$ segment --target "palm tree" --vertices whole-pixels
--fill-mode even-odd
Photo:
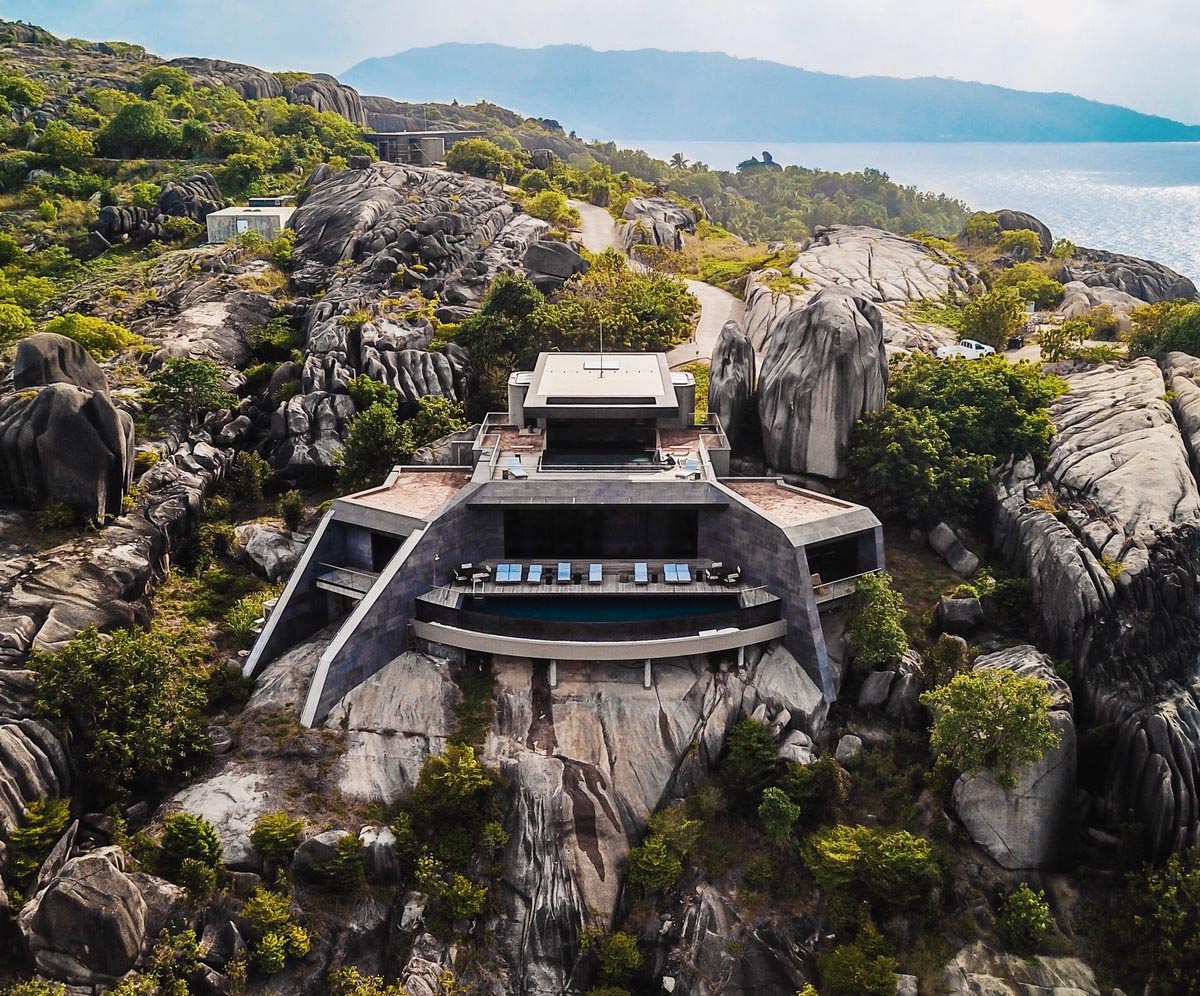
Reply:
[[[680,171],[687,169],[689,163],[685,156],[680,152],[676,152],[672,157],[669,164],[672,169]]]

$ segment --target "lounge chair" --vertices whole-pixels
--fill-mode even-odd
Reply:
[[[634,583],[640,585],[645,585],[649,583],[648,569],[648,565],[643,562],[634,564]]]
[[[569,584],[571,581],[571,564],[568,562],[559,562],[557,566],[557,582],[560,584]]]
[[[491,580],[492,576],[490,569],[485,566],[481,566],[474,569],[471,578],[471,582],[486,582]]]
[[[454,582],[463,584],[470,583],[475,572],[475,565],[468,563],[464,563],[453,569],[453,576]]]
[[[678,583],[685,584],[691,584],[692,578],[689,564],[675,564]]]
[[[737,566],[727,571],[722,576],[722,582],[727,585],[737,585],[741,580],[741,566]]]
[[[522,578],[522,566],[519,564],[499,564],[496,570],[496,583],[503,584],[519,583]]]
[[[666,563],[664,566],[664,579],[665,583],[670,584],[679,583],[680,580],[677,571],[677,565],[672,563]]]
[[[520,455],[513,455],[508,458],[507,465],[507,471],[510,479],[523,480],[528,478],[528,474],[521,465]]]
[[[693,457],[689,457],[684,466],[680,471],[676,472],[676,477],[682,479],[688,479],[699,478],[700,474],[700,465],[698,460]]]
[[[541,564],[533,564],[529,566],[526,581],[531,584],[540,584],[542,581],[542,571],[543,569]]]
[[[602,564],[594,563],[589,566],[589,576],[588,578],[589,584],[598,584],[602,583]]]

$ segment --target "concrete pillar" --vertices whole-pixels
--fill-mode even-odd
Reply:
[[[737,667],[739,671],[743,670],[745,667],[745,646],[743,645],[738,647]]]
[[[652,665],[652,659],[646,659],[644,663],[644,673],[643,684],[644,688],[648,690],[653,687]]]
[[[549,660],[549,686],[552,688],[556,688],[558,683],[557,676],[557,664],[555,660]]]

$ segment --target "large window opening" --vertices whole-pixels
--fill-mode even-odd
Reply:
[[[579,559],[635,561],[674,558],[683,560],[696,558],[698,545],[698,510],[635,506],[578,507],[542,506],[535,509],[509,509],[504,512],[505,556],[515,560],[542,559],[565,560]]]
[[[815,584],[827,584],[847,578],[853,577],[862,572],[859,567],[859,536],[849,536],[837,540],[806,547],[806,554],[811,575]]]
[[[543,465],[558,464],[572,464],[595,465],[653,461],[657,437],[654,421],[649,419],[579,421],[560,419],[548,421]]]
[[[377,573],[384,569],[405,541],[404,537],[395,536],[390,534],[371,533],[371,570]]]

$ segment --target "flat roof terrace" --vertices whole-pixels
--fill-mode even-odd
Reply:
[[[396,470],[389,481],[383,485],[337,499],[335,504],[352,520],[362,518],[354,512],[381,512],[391,516],[400,515],[416,523],[428,522],[432,515],[471,481],[471,474],[468,468],[453,468],[406,466]]]
[[[771,519],[786,527],[805,524],[834,515],[839,515],[858,507],[834,498],[792,487],[778,481],[726,479],[720,483],[758,508]]]
[[[583,408],[589,411],[615,409],[613,415],[638,411],[651,415],[664,414],[678,408],[678,402],[670,370],[663,353],[569,353],[546,352],[539,355],[523,405],[528,413],[543,416],[551,414],[569,418],[572,409]]]

